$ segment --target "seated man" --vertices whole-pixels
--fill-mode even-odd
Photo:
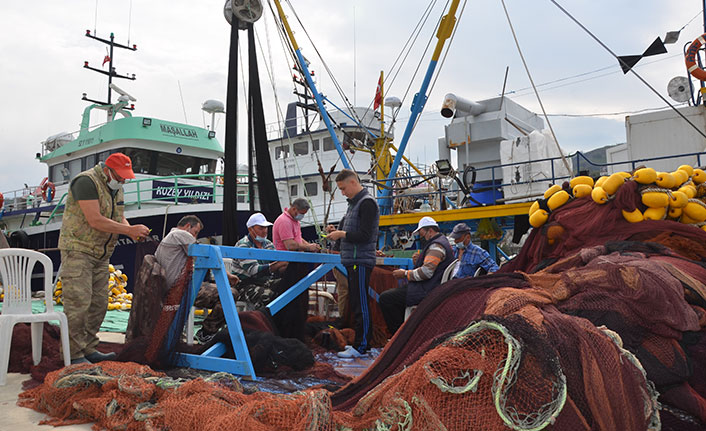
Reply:
[[[155,257],[158,263],[164,268],[168,287],[172,288],[178,280],[186,264],[189,245],[195,243],[199,233],[203,227],[201,220],[196,215],[188,215],[183,217],[164,239],[160,243],[155,253]],[[193,305],[199,308],[213,308],[212,312],[203,323],[203,329],[210,335],[215,334],[225,321],[221,308],[216,284],[204,282],[198,292]],[[234,299],[237,299],[239,293],[235,288],[239,281],[238,277],[227,273]]]
[[[454,227],[450,237],[455,243],[456,253],[456,257],[459,261],[452,278],[458,278],[473,277],[479,268],[483,268],[488,273],[496,272],[499,268],[487,251],[471,242],[471,229],[464,223],[459,223]]]
[[[426,216],[421,218],[416,229],[413,233],[419,235],[422,248],[415,262],[415,266],[413,270],[396,269],[392,274],[395,278],[406,280],[407,285],[386,291],[380,295],[379,304],[390,332],[394,334],[404,321],[405,310],[407,306],[417,305],[426,297],[429,292],[439,285],[444,271],[454,259],[453,251],[447,238],[441,233],[437,223],[433,218]]]
[[[280,279],[281,274],[287,266],[287,262],[272,262],[263,260],[247,259],[234,259],[231,266],[231,272],[240,278],[239,290],[240,290],[239,300],[248,303],[249,308],[257,309],[265,306],[276,297],[274,286]],[[246,224],[249,233],[236,243],[235,247],[253,248],[275,250],[274,244],[267,237],[268,227],[272,225],[262,213],[254,213],[248,220]]]

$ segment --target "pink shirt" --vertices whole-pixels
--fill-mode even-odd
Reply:
[[[273,234],[273,241],[276,249],[286,251],[287,249],[284,243],[284,240],[292,239],[301,244],[303,241],[301,231],[300,222],[296,220],[287,212],[288,208],[285,208],[284,212],[278,217],[274,223],[272,232]]]

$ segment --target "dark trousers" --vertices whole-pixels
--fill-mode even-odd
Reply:
[[[394,334],[404,322],[406,306],[407,285],[397,288],[391,289],[381,293],[379,299],[379,305],[388,328],[391,334]]]
[[[278,331],[278,335],[284,338],[296,338],[304,342],[306,332],[306,322],[308,315],[308,304],[309,302],[308,289],[306,289],[272,317]],[[275,290],[278,296],[291,287],[307,275],[310,271],[310,264],[306,263],[290,262],[278,285]]]
[[[372,334],[372,320],[369,308],[368,299],[368,289],[372,268],[361,265],[346,266],[348,274],[348,307],[353,318],[355,334],[355,341],[353,346],[363,354],[370,347],[369,345]]]

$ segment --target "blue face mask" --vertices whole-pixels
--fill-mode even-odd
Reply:
[[[466,249],[466,245],[463,241],[459,243],[456,243],[455,245],[458,249],[462,250]]]
[[[256,240],[262,243],[263,243],[268,239],[265,237],[256,236],[255,239]]]
[[[294,218],[298,221],[304,220],[303,219],[305,215],[305,214],[298,213]]]

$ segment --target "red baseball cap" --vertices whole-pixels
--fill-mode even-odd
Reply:
[[[135,177],[134,173],[132,169],[132,163],[130,158],[126,155],[122,153],[113,153],[106,159],[105,164],[108,167],[112,169],[121,177],[125,179],[134,179]]]

